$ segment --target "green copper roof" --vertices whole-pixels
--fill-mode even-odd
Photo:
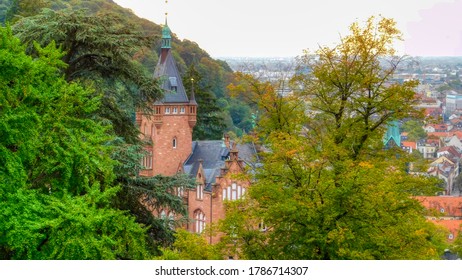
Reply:
[[[162,44],[161,48],[171,48],[171,31],[167,24],[167,20],[166,19],[165,24],[162,29]]]
[[[390,148],[395,145],[399,147],[401,147],[401,137],[399,125],[398,121],[393,121],[389,123],[387,127],[387,131],[384,140],[384,144],[386,148]]]

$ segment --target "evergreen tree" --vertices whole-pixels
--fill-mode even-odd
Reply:
[[[186,91],[190,92],[194,90],[196,100],[198,104],[197,119],[197,123],[193,132],[193,139],[203,140],[208,139],[221,139],[223,135],[225,126],[222,114],[223,113],[222,109],[218,106],[216,97],[214,95],[209,86],[203,83],[201,76],[192,63],[183,79]]]
[[[51,10],[44,10],[43,12],[35,16],[22,19],[14,25],[14,32],[28,47],[28,53],[34,53],[33,42],[38,42],[41,46],[46,45],[53,41],[67,53],[62,59],[68,66],[63,73],[67,81],[78,80],[94,87],[100,92],[104,92],[101,109],[97,112],[100,117],[111,121],[116,134],[124,139],[128,143],[136,143],[138,139],[138,131],[133,120],[133,115],[136,110],[150,111],[150,105],[162,95],[158,84],[142,66],[133,60],[133,55],[139,50],[152,44],[152,38],[147,37],[125,19],[113,13],[104,13],[96,15],[86,15],[84,11],[78,11],[64,10],[56,12]]]
[[[111,202],[118,190],[114,185],[114,162],[111,158],[112,148],[107,144],[112,138],[109,124],[93,118],[93,112],[99,108],[100,96],[76,83],[67,83],[60,74],[65,65],[61,60],[64,54],[51,44],[43,48],[36,45],[37,56],[33,58],[25,54],[25,48],[12,34],[10,29],[0,28],[0,215],[0,259],[143,259],[149,257],[146,242],[146,230],[125,212],[114,208]]]
[[[100,106],[93,113],[93,117],[110,123],[115,138],[107,144],[113,148],[111,156],[116,161],[115,170],[115,181],[123,187],[114,200],[119,209],[130,211],[136,217],[136,221],[149,226],[150,248],[155,251],[159,245],[164,245],[173,242],[173,230],[163,222],[162,218],[154,216],[156,210],[169,209],[181,216],[186,216],[186,208],[179,197],[175,195],[174,187],[193,187],[193,181],[183,176],[145,178],[138,176],[141,166],[140,161],[144,154],[143,144],[139,138],[139,130],[134,121],[135,110],[139,110],[149,114],[152,110],[151,105],[162,96],[158,81],[137,62],[133,60],[133,55],[142,49],[150,47],[153,38],[147,37],[135,26],[122,17],[111,13],[88,15],[81,11],[62,10],[57,12],[45,9],[41,14],[20,20],[14,26],[14,32],[26,43],[29,54],[36,55],[33,45],[44,45],[55,41],[65,53],[61,60],[69,66],[61,71],[67,81],[77,81],[93,88],[102,96]]]

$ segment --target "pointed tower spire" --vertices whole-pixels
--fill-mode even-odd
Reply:
[[[171,47],[171,31],[167,23],[167,17],[168,13],[165,13],[165,23],[162,29],[162,43],[161,48],[164,49],[170,49]]]
[[[194,78],[191,78],[191,87],[190,102],[188,103],[193,104],[197,104],[197,103],[195,99],[194,84]]]

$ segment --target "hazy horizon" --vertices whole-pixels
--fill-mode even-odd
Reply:
[[[287,0],[283,2],[256,0],[249,1],[241,0],[226,1],[228,0],[170,0],[166,6],[165,0],[144,1],[140,0],[113,0],[118,4],[131,10],[139,16],[162,25],[165,20],[165,12],[168,12],[168,23],[172,31],[181,39],[187,39],[195,42],[213,57],[293,57],[302,55],[304,49],[315,50],[320,46],[331,46],[340,42],[340,37],[349,34],[348,28],[355,20],[361,23],[371,16],[382,16],[395,19],[398,28],[402,31],[404,41],[396,44],[398,52],[412,56],[462,56],[462,18],[459,14],[462,9],[462,0],[375,0],[372,6],[370,0],[359,0],[343,1],[339,0],[325,1],[315,0],[311,1]]]

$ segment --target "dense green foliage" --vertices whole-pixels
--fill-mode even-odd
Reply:
[[[294,94],[288,97],[279,96],[271,84],[258,82],[243,74],[243,92],[258,104],[261,115],[257,130],[261,142],[268,148],[262,155],[263,167],[256,170],[255,181],[249,190],[247,198],[230,204],[227,216],[221,227],[228,234],[224,239],[232,253],[251,259],[426,259],[439,258],[445,245],[444,234],[424,218],[423,207],[411,196],[435,194],[438,181],[407,173],[408,156],[400,149],[384,150],[382,139],[388,122],[416,115],[412,105],[415,83],[390,84],[389,80],[392,76],[400,59],[393,56],[392,42],[400,36],[393,20],[383,19],[376,22],[372,17],[362,29],[357,23],[351,26],[351,34],[343,38],[340,44],[333,48],[323,47],[314,56],[307,54],[300,59],[301,69],[311,68],[311,73],[302,73],[294,78]],[[384,59],[390,59],[386,66],[381,66]]]
[[[156,211],[167,208],[180,215],[186,215],[186,209],[181,199],[174,195],[174,186],[192,187],[193,181],[182,176],[145,178],[138,176],[140,168],[140,160],[143,155],[143,144],[139,138],[139,131],[134,122],[134,112],[140,110],[148,113],[152,110],[150,105],[161,97],[161,91],[156,80],[133,58],[137,53],[149,47],[153,40],[139,31],[123,17],[110,13],[88,15],[81,11],[63,10],[57,12],[45,9],[39,14],[19,20],[14,26],[14,31],[28,46],[29,53],[36,55],[32,47],[33,43],[43,45],[53,42],[66,52],[61,60],[68,65],[62,73],[66,80],[79,82],[92,87],[102,96],[100,105],[92,117],[110,123],[113,130],[109,132],[117,138],[107,144],[113,148],[112,158],[117,162],[115,169],[115,182],[123,187],[115,200],[116,206],[120,209],[128,211],[136,217],[136,221],[149,226],[148,232],[151,249],[155,251],[158,246],[173,243],[173,230],[161,218],[154,215]]]
[[[193,139],[202,140],[221,139],[225,128],[223,117],[223,112],[218,105],[215,96],[209,86],[202,84],[202,77],[199,73],[192,64],[183,78],[183,83],[187,91],[190,92],[194,90],[195,98],[199,109],[197,113],[197,123],[195,128],[193,131]]]
[[[110,120],[117,135],[124,138],[128,143],[135,143],[138,139],[139,132],[133,121],[133,115],[136,110],[150,111],[150,104],[161,98],[161,91],[157,83],[143,67],[132,59],[133,55],[144,47],[148,47],[153,41],[135,29],[127,21],[115,14],[86,15],[83,11],[75,11],[65,10],[56,12],[51,10],[46,10],[35,16],[22,19],[14,25],[15,34],[25,43],[29,46],[29,52],[33,53],[33,42],[37,42],[43,46],[55,41],[66,53],[62,61],[68,65],[63,74],[68,81],[76,80],[96,87],[98,91],[104,92],[101,109],[97,112],[100,117]]]
[[[410,119],[403,124],[402,129],[404,131],[408,133],[408,140],[411,141],[418,141],[425,138],[427,134],[423,128],[423,122],[418,120]]]
[[[113,185],[115,163],[110,156],[113,149],[108,144],[112,137],[108,133],[111,127],[93,118],[93,112],[99,108],[101,97],[75,83],[68,83],[61,75],[64,64],[61,60],[64,54],[51,44],[43,48],[36,45],[37,56],[33,58],[25,54],[25,47],[11,34],[11,30],[2,28],[0,32],[0,213],[0,254],[2,259],[112,259],[119,258],[142,259],[149,256],[146,245],[146,230],[125,212],[112,208],[111,202],[118,190]]]
[[[149,37],[157,39],[154,44],[142,48],[134,54],[135,60],[141,63],[149,73],[153,73],[158,57],[157,52],[160,47],[160,41],[161,27],[157,24],[151,22],[137,17],[129,10],[121,7],[109,0],[61,0],[55,1],[33,0],[14,0],[8,10],[4,10],[0,3],[0,15],[9,13],[10,21],[15,22],[25,16],[35,15],[40,12],[41,7],[50,8],[57,11],[64,9],[78,11],[88,16],[100,13],[110,14],[113,13],[127,21],[133,32],[140,32]],[[212,99],[220,99],[227,103],[234,103],[232,107],[219,103],[226,126],[225,130],[237,131],[241,135],[243,130],[248,132],[248,121],[251,115],[244,115],[245,120],[241,123],[234,122],[230,117],[229,109],[238,107],[249,107],[241,102],[236,103],[226,92],[226,87],[234,78],[232,71],[225,61],[213,59],[194,42],[186,39],[180,41],[173,33],[172,44],[172,50],[179,70],[182,75],[186,75],[188,68],[193,64],[201,79],[197,86],[199,89],[203,89],[210,94],[208,98]],[[207,130],[207,127],[203,127],[200,121],[196,126],[197,131]],[[195,135],[196,139],[202,137],[199,135]],[[3,7],[7,7],[6,1]],[[0,23],[5,22],[2,19]]]
[[[199,235],[180,229],[175,234],[176,239],[171,248],[163,249],[162,252],[162,256],[157,258],[161,260],[219,260],[223,258],[219,249],[218,246],[210,245],[205,238],[204,235]]]

